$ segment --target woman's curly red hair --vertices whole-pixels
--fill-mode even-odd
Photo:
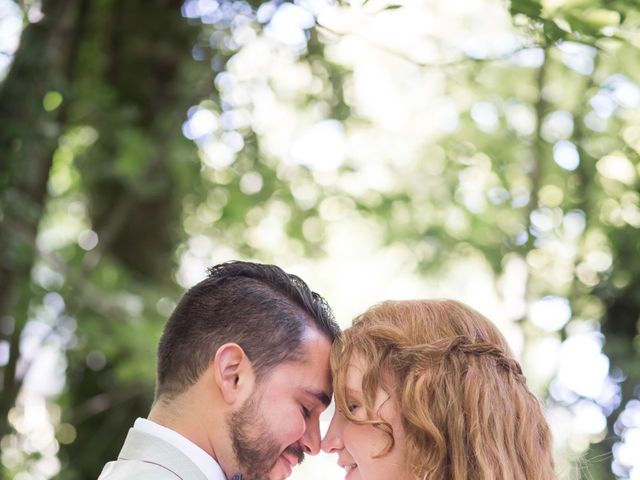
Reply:
[[[355,319],[352,327],[346,330],[333,345],[331,359],[337,408],[352,422],[373,424],[389,435],[389,443],[380,456],[393,449],[394,439],[390,425],[377,417],[373,409],[378,387],[383,388],[391,397],[399,409],[406,438],[406,462],[419,480],[550,480],[554,478],[551,434],[539,402],[529,390],[521,370],[502,335],[492,323],[470,307],[451,300],[415,300],[411,301],[388,301],[373,307]],[[365,366],[362,389],[369,421],[358,420],[349,413],[346,392],[346,371],[354,353],[361,357]]]

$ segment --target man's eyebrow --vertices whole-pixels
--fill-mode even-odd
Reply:
[[[331,399],[329,395],[324,392],[310,389],[304,389],[304,392],[318,400],[323,406],[328,407],[331,402]]]

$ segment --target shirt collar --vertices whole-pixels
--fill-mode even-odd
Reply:
[[[134,424],[134,429],[157,437],[169,443],[186,455],[205,475],[208,480],[226,480],[224,473],[219,465],[213,457],[185,437],[175,431],[144,418],[138,418]]]

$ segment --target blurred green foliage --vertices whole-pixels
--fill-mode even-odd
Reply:
[[[563,341],[587,326],[603,334],[615,393],[607,398],[586,398],[607,414],[607,433],[590,437],[590,450],[561,452],[576,463],[572,478],[611,478],[611,450],[625,432],[618,415],[638,396],[640,344],[638,326],[640,307],[640,117],[637,105],[626,105],[623,90],[640,84],[640,12],[635,0],[510,1],[509,11],[522,37],[521,49],[492,58],[459,51],[453,61],[432,65],[415,60],[416,77],[436,69],[444,78],[444,95],[457,106],[457,127],[416,141],[410,161],[398,162],[401,151],[384,152],[378,159],[392,181],[383,191],[364,182],[365,160],[349,157],[331,173],[281,161],[265,128],[241,117],[258,109],[251,96],[234,94],[234,89],[263,88],[293,111],[337,122],[347,134],[374,127],[353,98],[354,70],[327,53],[345,34],[320,23],[305,29],[305,48],[282,54],[285,67],[309,73],[311,89],[288,90],[273,77],[263,83],[233,74],[244,51],[238,33],[246,26],[260,36],[269,22],[255,13],[263,2],[221,1],[215,17],[193,13],[180,1],[126,2],[115,0],[42,0],[43,20],[26,24],[13,64],[0,89],[0,343],[9,355],[2,367],[1,434],[5,477],[37,467],[43,455],[29,446],[28,434],[19,425],[16,401],[25,375],[19,372],[20,341],[31,324],[44,328],[39,347],[51,346],[62,352],[65,386],[49,407],[62,480],[95,478],[104,461],[114,457],[134,417],[145,415],[152,399],[154,351],[162,327],[181,291],[176,282],[179,261],[206,237],[210,249],[229,247],[240,254],[280,263],[280,259],[325,255],[328,232],[336,218],[360,218],[382,226],[385,243],[408,247],[420,273],[434,278],[454,262],[476,256],[485,260],[499,282],[514,263],[526,266],[524,299],[529,302],[549,296],[569,299],[573,320],[550,334],[532,323],[525,309],[517,320],[529,342],[549,335]],[[213,135],[186,140],[179,128],[198,111],[212,112],[217,119],[236,118]],[[285,234],[272,246],[257,228],[264,219],[275,220]],[[549,387],[548,402],[569,410],[585,399],[576,394],[555,396]],[[390,5],[374,14],[399,14],[403,5]],[[238,147],[209,156],[206,150],[224,144]],[[571,48],[588,64],[571,63]],[[625,478],[625,465],[617,465],[616,476]]]

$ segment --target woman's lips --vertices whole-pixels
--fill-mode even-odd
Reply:
[[[357,464],[355,463],[339,463],[339,466],[345,469],[346,473],[345,479],[346,479],[350,478],[350,474],[354,472],[357,468]]]

